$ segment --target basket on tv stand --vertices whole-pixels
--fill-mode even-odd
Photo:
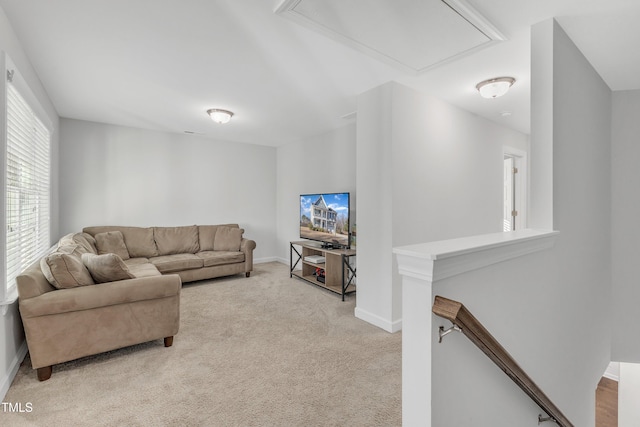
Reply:
[[[350,264],[350,258],[356,256],[356,249],[323,248],[319,244],[308,241],[290,241],[290,277],[295,277],[322,288],[341,295],[343,302],[346,295],[356,292],[356,287],[354,280],[356,277],[356,268]],[[325,257],[325,263],[317,264],[305,260],[305,257],[319,255]],[[315,274],[317,268],[324,270],[324,282],[319,281]],[[299,263],[301,263],[301,270],[295,270]]]

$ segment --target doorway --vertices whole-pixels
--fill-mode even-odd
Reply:
[[[505,232],[527,228],[527,206],[526,208],[527,196],[526,192],[527,186],[527,163],[526,152],[509,147],[504,147],[503,154],[503,216],[502,227]]]

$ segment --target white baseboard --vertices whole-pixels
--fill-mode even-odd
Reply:
[[[394,321],[390,321],[379,316],[366,311],[356,307],[354,313],[356,318],[358,318],[374,325],[388,332],[393,333],[397,332],[402,330],[402,319]]]
[[[0,401],[4,401],[4,398],[10,387],[19,369],[19,368],[27,353],[28,348],[27,347],[26,341],[24,341],[11,363],[8,372],[6,372],[0,383]]]
[[[254,258],[253,263],[256,264],[267,263],[277,261],[279,261],[279,259],[275,257],[264,257],[262,258]]]
[[[615,381],[619,381],[620,379],[620,364],[617,362],[611,362],[608,366],[604,374],[603,375],[604,377]]]
[[[289,260],[284,258],[278,257],[276,257],[275,261],[276,261],[283,264],[288,265],[289,265]]]

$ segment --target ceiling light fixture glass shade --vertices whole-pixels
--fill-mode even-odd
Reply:
[[[207,113],[213,121],[220,124],[224,124],[229,122],[234,114],[233,112],[227,110],[219,109],[208,109]]]
[[[501,77],[499,78],[495,78],[483,81],[477,84],[476,87],[482,97],[487,98],[496,98],[504,95],[508,90],[515,82],[515,78],[509,77]]]

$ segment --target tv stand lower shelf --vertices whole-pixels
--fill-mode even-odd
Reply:
[[[335,249],[324,248],[315,244],[303,241],[290,241],[290,277],[295,277],[322,288],[341,295],[343,302],[346,295],[356,292],[355,277],[356,279],[356,268],[350,264],[351,257],[355,257],[356,253],[355,249]],[[305,257],[320,256],[325,258],[325,263],[316,263],[309,261],[305,261]],[[301,263],[301,269],[295,270],[299,263]]]

